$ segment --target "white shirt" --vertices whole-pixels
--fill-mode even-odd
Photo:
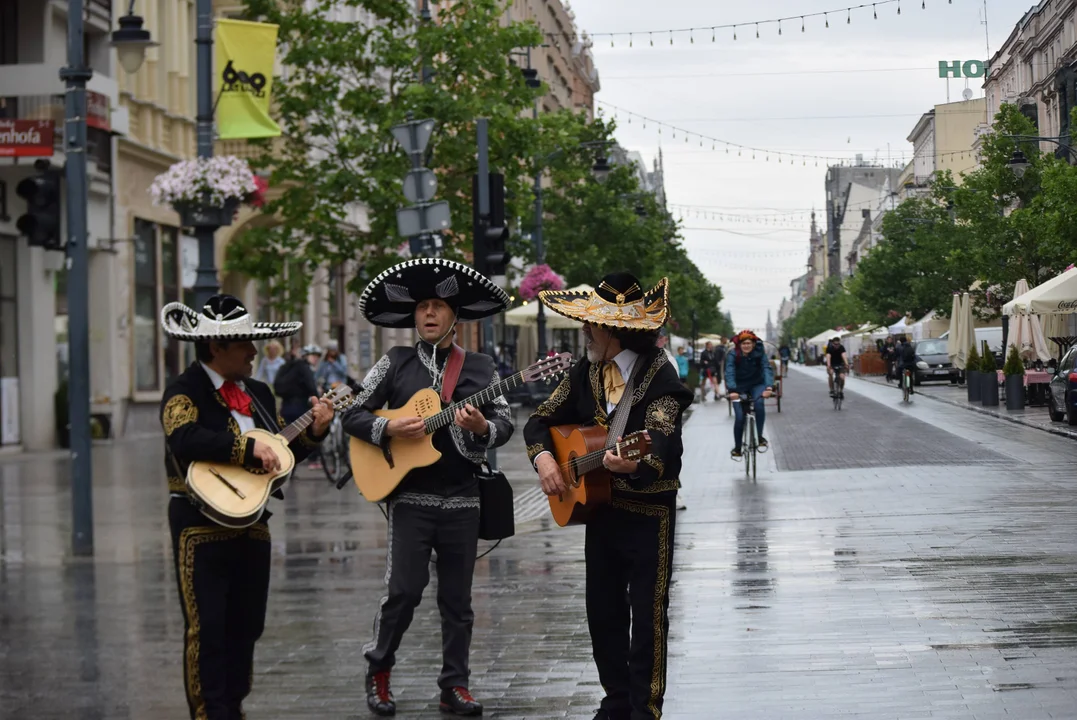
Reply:
[[[612,359],[616,363],[626,384],[634,367],[635,363],[639,356],[636,352],[625,349]],[[607,413],[612,412],[616,405],[607,399],[606,404]]]
[[[245,433],[256,428],[253,416],[244,415],[232,409],[231,414],[238,424],[241,433]],[[226,380],[215,371],[204,363],[200,363],[213,384],[215,389],[219,390]],[[241,381],[236,383],[240,389],[245,390],[245,385]]]

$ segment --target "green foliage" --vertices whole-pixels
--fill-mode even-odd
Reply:
[[[980,359],[980,370],[984,373],[997,373],[997,364],[995,356],[993,352],[991,352],[986,342],[984,342]]]
[[[1013,375],[1024,375],[1024,366],[1019,353],[1015,345],[1011,345],[1003,370],[1004,374],[1008,376]]]
[[[975,344],[970,347],[967,355],[966,366],[967,370],[979,371],[981,360]]]
[[[415,24],[412,5],[398,0],[316,0],[307,3],[272,0],[245,0],[249,16],[279,25],[279,52],[288,72],[274,80],[274,99],[283,135],[281,142],[258,141],[263,153],[254,165],[271,171],[270,185],[284,193],[263,210],[276,221],[252,229],[229,244],[225,266],[263,284],[265,298],[282,309],[294,311],[305,305],[313,278],[325,278],[324,268],[355,260],[361,267],[347,284],[357,294],[376,273],[398,261],[406,240],[397,236],[395,212],[407,203],[401,187],[411,162],[392,138],[389,129],[411,117],[437,120],[423,163],[439,177],[436,199],[450,202],[453,228],[445,237],[445,256],[466,261],[472,246],[472,175],[477,169],[476,117],[489,118],[490,168],[506,176],[506,217],[513,227],[508,247],[514,256],[534,262],[534,244],[525,234],[534,230],[533,177],[544,172],[544,234],[548,263],[572,284],[594,284],[610,271],[628,269],[649,284],[670,277],[673,320],[686,333],[696,312],[699,333],[732,331],[717,307],[723,295],[688,258],[678,240],[676,223],[651,194],[643,193],[631,168],[617,166],[604,186],[590,178],[597,147],[612,140],[613,126],[570,110],[533,116],[530,110],[545,89],[528,89],[518,66],[520,49],[541,44],[544,38],[534,22],[502,23],[505,0],[452,0],[438,4],[436,22]],[[340,8],[362,8],[375,22],[368,24],[334,20]],[[420,82],[426,68],[430,82]]]
[[[805,302],[798,312],[784,324],[783,331],[796,338],[809,338],[826,330],[841,327],[856,327],[870,320],[871,314],[859,299],[848,291],[838,278],[832,277],[827,280],[819,291]]]

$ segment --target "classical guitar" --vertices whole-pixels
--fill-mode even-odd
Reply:
[[[262,470],[250,470],[238,465],[200,461],[191,463],[186,476],[187,487],[198,503],[203,514],[225,527],[242,528],[250,526],[260,518],[271,494],[284,484],[295,467],[295,458],[288,445],[313,423],[313,411],[310,410],[276,434],[260,428],[246,432],[242,436],[265,444],[273,450],[280,462],[280,469],[272,473]],[[322,396],[333,403],[335,409],[340,410],[350,402],[351,389],[346,385],[341,385]]]
[[[594,507],[609,503],[611,498],[611,473],[604,468],[602,461],[606,451],[611,450],[622,458],[628,460],[639,460],[650,451],[650,435],[645,431],[638,431],[627,436],[620,442],[607,446],[607,430],[600,426],[561,425],[551,428],[550,432],[553,445],[553,454],[559,465],[567,489],[565,493],[549,497],[550,509],[558,526],[585,523]]]
[[[407,474],[414,469],[431,465],[440,459],[441,453],[434,448],[432,436],[434,432],[455,422],[455,412],[468,404],[480,407],[526,383],[551,378],[569,369],[572,363],[572,356],[566,352],[544,359],[486,389],[465,399],[442,408],[441,397],[432,389],[424,389],[415,393],[402,407],[390,410],[376,410],[374,414],[389,419],[419,417],[424,419],[426,436],[418,439],[390,438],[380,447],[354,437],[350,440],[350,461],[355,483],[366,500],[373,502],[381,501],[393,492]]]

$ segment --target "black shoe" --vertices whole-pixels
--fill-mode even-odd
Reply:
[[[630,712],[620,712],[615,710],[599,709],[593,720],[629,720],[630,716]]]
[[[768,442],[765,437],[760,436],[757,445],[759,452],[766,452],[769,447]]]
[[[379,716],[394,716],[396,712],[396,704],[390,686],[390,671],[368,672],[366,678],[366,697],[368,708],[375,714]]]
[[[740,460],[743,456],[742,450],[738,448],[734,448],[731,452],[731,458],[735,460]]]
[[[460,716],[481,716],[483,712],[483,706],[473,698],[466,687],[457,687],[442,689],[439,707],[441,711]]]

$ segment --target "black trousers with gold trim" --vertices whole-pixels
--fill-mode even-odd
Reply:
[[[184,660],[184,680],[191,720],[243,720],[242,703],[251,690],[254,647],[264,628],[270,571],[270,536],[264,520],[244,529],[231,529],[212,523],[186,499],[173,497],[169,506],[169,516],[180,601],[185,623]]]
[[[614,720],[648,720],[660,718],[666,681],[669,587],[673,558],[675,510],[669,505],[614,498],[611,505],[602,507],[588,520],[586,531],[586,607],[594,657],[606,696],[601,703]]]

